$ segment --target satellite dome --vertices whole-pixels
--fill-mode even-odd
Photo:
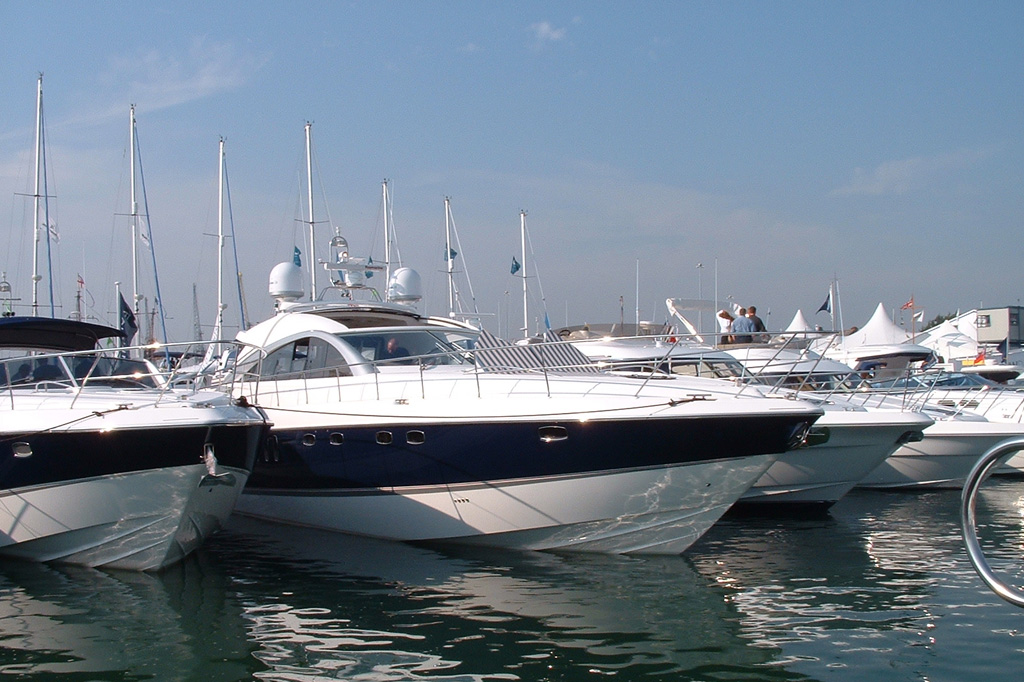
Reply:
[[[421,278],[417,272],[411,268],[403,267],[394,271],[388,284],[387,295],[388,300],[399,303],[410,304],[418,303],[422,298]]]
[[[274,299],[284,301],[300,299],[304,294],[302,283],[302,270],[292,262],[283,262],[278,264],[272,269],[269,280],[269,293]]]

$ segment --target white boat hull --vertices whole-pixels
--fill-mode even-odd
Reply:
[[[120,474],[86,480],[4,491],[0,495],[0,555],[35,561],[72,563],[86,566],[138,570],[156,570],[179,560],[197,547],[227,519],[246,481],[247,472],[243,470],[218,471],[218,477],[211,477],[205,464],[192,465]]]
[[[811,431],[827,429],[828,442],[787,452],[739,499],[742,505],[770,504],[830,506],[839,500],[899,448],[909,433],[921,431],[932,424],[932,420],[916,413],[892,413],[888,417],[876,412],[826,412]]]
[[[777,455],[761,455],[737,461],[711,461],[653,469],[609,472],[532,481],[512,481],[412,489],[396,489],[392,492],[339,492],[335,494],[242,494],[235,509],[240,513],[294,524],[403,541],[446,540],[533,550],[569,550],[626,553],[679,554],[696,541],[775,460]]]
[[[1021,425],[978,421],[961,421],[953,419],[938,422],[924,430],[923,441],[904,444],[859,483],[857,487],[876,488],[962,488],[970,471],[982,454],[1007,438],[1022,435]]]

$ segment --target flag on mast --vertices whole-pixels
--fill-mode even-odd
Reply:
[[[119,327],[125,336],[125,344],[130,345],[138,330],[136,318],[134,313],[121,294],[119,292]]]
[[[828,313],[832,313],[832,293],[831,289],[830,289],[824,302],[815,313],[824,311]]]

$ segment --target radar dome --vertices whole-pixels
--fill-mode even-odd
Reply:
[[[417,272],[411,268],[403,267],[394,271],[388,284],[387,293],[388,300],[399,303],[410,304],[418,303],[422,298],[421,278]]]
[[[302,270],[293,262],[281,262],[272,269],[269,280],[269,292],[272,297],[278,300],[297,300],[304,295],[302,283]]]

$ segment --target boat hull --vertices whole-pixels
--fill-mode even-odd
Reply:
[[[543,478],[445,486],[401,487],[385,491],[344,490],[261,493],[250,488],[240,497],[237,512],[276,521],[403,541],[444,540],[534,550],[566,550],[623,553],[679,554],[696,541],[775,460],[775,454],[746,457],[740,465],[730,459],[635,470],[622,470]]]
[[[874,488],[938,488],[959,489],[963,487],[969,473],[982,454],[1007,438],[1021,435],[1021,425],[978,421],[947,420],[938,422],[924,430],[924,439],[918,442],[904,444],[859,483],[857,487]]]
[[[444,540],[522,548],[612,552],[679,554],[698,538],[758,479],[815,417],[797,413],[735,417],[664,418],[576,421],[522,419],[518,421],[363,425],[336,429],[300,428],[294,413],[267,411],[274,424],[270,446],[258,463],[235,509],[240,513],[275,521],[403,541]]]
[[[187,427],[8,434],[0,451],[4,474],[0,502],[0,555],[29,560],[135,570],[159,570],[183,558],[220,527],[229,516],[247,480],[268,427],[259,422],[242,425],[206,424]],[[216,458],[203,461],[208,451]]]
[[[913,434],[920,433],[934,422],[930,419],[915,413],[894,413],[888,418],[869,412],[828,412],[816,422],[809,437],[812,443],[815,435],[827,435],[827,442],[785,452],[737,502],[745,507],[757,507],[762,505],[811,506],[826,509],[840,499],[880,465]]]

